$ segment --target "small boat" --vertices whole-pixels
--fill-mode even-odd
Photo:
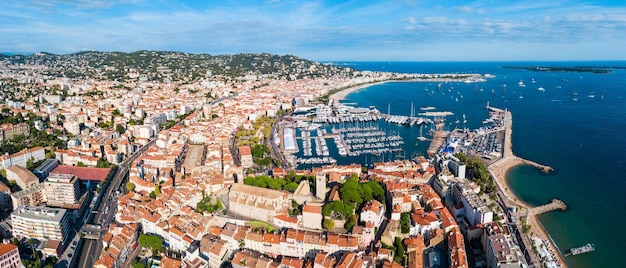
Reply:
[[[521,79],[518,83],[518,86],[521,87],[525,87],[525,85],[523,81]]]
[[[572,101],[576,102],[577,100],[578,102],[578,98],[572,98]]]
[[[531,83],[534,83],[532,84],[536,83],[535,79],[533,78],[531,78]]]
[[[520,94],[519,99],[523,99],[523,96],[521,95]]]
[[[465,114],[463,114],[463,123],[467,123],[466,116],[465,118]]]
[[[539,87],[538,90],[542,92],[545,92],[545,89],[543,87]]]
[[[590,98],[595,98],[595,95],[593,91],[589,93],[587,97]]]

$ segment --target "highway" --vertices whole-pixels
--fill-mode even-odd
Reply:
[[[96,202],[97,206],[97,212],[89,216],[88,217],[87,224],[99,225],[103,227],[100,233],[99,237],[104,234],[108,225],[114,221],[114,217],[117,206],[117,198],[120,197],[116,194],[116,191],[124,192],[125,190],[122,184],[127,176],[129,171],[129,164],[133,162],[136,158],[147,150],[156,140],[156,138],[143,146],[120,164],[114,177],[107,186],[106,183],[101,190],[98,198],[101,200]],[[100,239],[88,239],[82,238],[84,241],[78,264],[78,267],[82,268],[93,267],[93,263],[99,258],[99,253],[101,252],[102,242]]]

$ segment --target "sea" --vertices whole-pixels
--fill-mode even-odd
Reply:
[[[503,66],[554,66],[565,67],[588,66],[626,66],[626,62],[611,61],[606,62],[334,62],[334,64],[361,70],[406,73],[471,73],[490,74],[496,76],[479,83],[390,82],[370,86],[349,94],[343,102],[360,107],[375,107],[382,112],[394,115],[408,115],[421,113],[423,107],[435,107],[435,111],[449,111],[455,114],[446,118],[446,128],[479,128],[488,115],[485,105],[511,110],[513,118],[512,150],[517,156],[554,167],[555,171],[547,174],[529,166],[517,166],[506,175],[511,189],[522,201],[532,205],[546,204],[554,197],[567,203],[568,211],[558,211],[540,215],[539,220],[561,251],[591,243],[595,245],[596,251],[564,258],[569,267],[624,267],[625,260],[620,257],[626,245],[626,69],[613,69],[609,74],[597,74],[586,72],[544,72],[505,68]],[[342,157],[336,154],[336,145],[330,140],[328,145],[332,156],[337,159],[338,164],[359,163],[366,165],[385,160],[404,159],[426,154],[428,143],[416,140],[419,135],[428,133],[429,128],[388,124],[381,120],[377,122],[359,123],[359,126],[375,126],[390,135],[403,136],[402,152],[352,157]],[[327,129],[351,126],[335,124],[322,126]],[[463,114],[468,122],[463,124]],[[526,87],[519,87],[520,81]]]

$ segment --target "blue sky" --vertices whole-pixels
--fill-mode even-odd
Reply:
[[[626,60],[626,1],[565,1],[561,0],[539,1],[458,1],[420,0],[296,1],[274,0],[244,1],[215,0],[189,1],[154,0],[1,0],[0,8],[0,52],[47,52],[64,54],[87,50],[113,51],[160,50],[180,51],[192,53],[227,54],[243,52],[267,52],[279,54],[291,54],[314,60],[410,61],[579,60]]]

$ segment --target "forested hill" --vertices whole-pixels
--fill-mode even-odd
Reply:
[[[4,64],[23,64],[25,68],[29,66],[44,66],[36,69],[43,75],[54,77],[62,77],[82,79],[95,79],[125,81],[137,79],[145,79],[159,81],[197,81],[204,78],[207,74],[224,76],[228,77],[257,76],[265,75],[274,78],[280,78],[297,79],[305,77],[315,77],[342,74],[348,74],[351,69],[311,61],[291,55],[278,55],[266,53],[255,54],[247,53],[228,55],[191,54],[187,53],[164,51],[147,51],[143,50],[129,53],[115,52],[85,51],[72,54],[60,55],[42,52],[26,56],[20,55],[0,55],[0,62]]]

